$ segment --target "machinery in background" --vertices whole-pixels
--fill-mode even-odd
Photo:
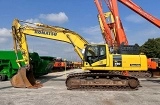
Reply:
[[[123,44],[124,45],[128,45],[128,41],[124,31],[123,27],[119,14],[117,2],[120,2],[138,14],[147,20],[151,23],[159,28],[160,28],[160,20],[150,14],[146,12],[140,7],[132,1],[130,0],[108,0],[108,2],[105,0],[104,0],[110,11],[110,13],[104,13],[102,7],[102,0],[98,0],[94,0],[96,6],[99,13],[99,17],[98,17],[100,24],[101,31],[106,43],[111,47],[115,47],[115,46],[119,47]],[[101,1],[101,3],[99,2]]]
[[[78,69],[80,69],[82,67],[82,63],[80,62],[72,62],[73,64],[73,68]]]
[[[81,64],[82,66],[81,62],[76,62],[67,60],[60,58],[55,58],[55,60],[53,61],[55,61],[53,65],[53,69],[51,70],[56,71],[61,71],[75,68],[81,68]]]
[[[73,65],[72,66],[72,62],[65,60],[60,57],[55,57],[54,60],[53,66],[52,70],[55,71],[62,71],[66,69],[71,69]]]
[[[12,76],[16,74],[19,68],[19,66],[17,65],[15,52],[13,51],[0,51],[0,81],[8,80],[8,79],[12,78]],[[17,54],[18,57],[21,58],[22,58],[22,55],[20,51],[18,51]],[[24,66],[24,63],[23,64]]]
[[[61,71],[62,71],[66,69],[66,70],[76,68],[80,68],[81,67],[81,63],[77,62],[75,62],[63,59],[61,57],[57,57],[45,56],[40,56],[40,58],[44,60],[49,61],[49,65],[48,65],[50,69],[51,67],[52,71],[50,72]]]
[[[61,58],[60,57],[56,57],[54,61],[55,61],[53,65],[53,66],[52,70],[59,71],[60,71],[64,70],[66,65],[65,66],[65,61]]]
[[[55,62],[56,57],[48,56],[41,56],[39,57],[48,63],[48,66],[46,68],[50,70],[49,72],[52,72]]]
[[[73,69],[73,62],[71,61],[65,61],[66,63],[66,69]]]
[[[123,28],[122,22],[121,22],[118,10],[117,2],[119,1],[120,2],[144,18],[155,25],[155,26],[160,27],[160,20],[154,17],[146,12],[140,7],[138,6],[130,0],[108,0],[108,2],[105,1],[110,11],[111,12],[104,13],[102,7],[102,1],[100,4],[100,0],[94,0],[95,3],[99,13],[98,18],[102,34],[105,41],[109,46],[109,47],[113,49],[113,53],[124,54],[140,54],[139,47],[137,44],[133,45],[129,45],[128,42],[125,32]],[[137,71],[131,71],[128,73],[127,74],[138,77],[149,77],[154,76],[152,77],[159,76],[160,76],[160,69],[159,71],[160,65],[152,58],[148,58],[148,71],[141,71],[143,72]],[[116,73],[123,74],[123,72],[122,72],[118,72]]]
[[[0,81],[8,80],[12,78],[17,72],[19,68],[19,67],[16,61],[17,57],[16,59],[16,55],[14,51],[0,51]],[[33,73],[35,77],[38,77],[49,73],[52,68],[48,67],[51,65],[48,65],[52,62],[48,61],[45,61],[41,59],[40,58],[38,54],[39,53],[34,52],[33,53],[29,53],[30,59],[32,59],[31,64],[33,65],[34,71]],[[19,50],[17,53],[18,58],[22,59],[23,57],[22,58],[22,54]],[[26,65],[22,62],[21,65],[22,66]]]
[[[52,68],[52,66],[53,62],[50,60],[42,59],[42,57],[40,57],[38,53],[34,52],[33,53],[29,53],[30,61],[31,65],[32,65],[34,70],[33,73],[35,77],[39,77],[40,76],[45,75],[51,72]]]

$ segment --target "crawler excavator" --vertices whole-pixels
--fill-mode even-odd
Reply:
[[[22,51],[23,59],[21,59],[17,57],[17,63],[20,65],[21,62],[23,62],[31,67],[30,63],[31,61],[29,57],[28,50],[28,46],[26,37],[27,35],[37,37],[54,40],[68,43],[73,45],[75,51],[79,56],[82,60],[83,64],[82,65],[82,69],[87,72],[69,74],[66,80],[66,85],[67,89],[95,89],[116,90],[133,90],[138,89],[139,85],[139,81],[136,77],[120,75],[108,72],[106,71],[122,71],[126,70],[131,71],[146,71],[148,70],[147,65],[147,57],[144,55],[119,54],[115,54],[111,53],[110,48],[109,50],[108,44],[91,44],[88,42],[81,36],[75,32],[68,29],[62,27],[52,26],[47,25],[39,23],[33,23],[21,24],[26,22],[18,20],[19,19],[14,19],[13,23],[12,24],[12,33],[14,45],[15,52],[17,53],[18,50]],[[41,84],[36,82],[32,73],[26,74],[32,69],[24,67],[21,67],[16,75],[12,77],[11,82],[12,86],[22,88],[36,88],[41,87]],[[82,50],[84,51],[82,54]],[[33,24],[31,25],[28,24]],[[30,75],[28,76],[25,75]]]
[[[94,0],[96,6],[99,14],[98,17],[99,22],[101,30],[103,37],[105,40],[105,42],[113,48],[114,52],[121,54],[136,54],[136,56],[139,52],[140,54],[139,47],[137,44],[133,45],[129,45],[127,38],[125,34],[121,20],[119,15],[117,2],[120,2],[138,14],[153,24],[159,28],[160,28],[160,20],[158,19],[146,12],[140,7],[132,1],[130,0],[108,0],[108,2],[105,1],[107,0],[104,0],[110,11],[111,12],[104,13],[102,7],[102,0]],[[157,62],[152,58],[148,58],[148,70],[146,71],[130,71],[126,74],[133,76],[138,77],[151,77],[160,76],[160,69],[158,62]],[[122,72],[118,72],[116,73],[123,74],[123,72]],[[108,21],[105,20],[110,20]]]

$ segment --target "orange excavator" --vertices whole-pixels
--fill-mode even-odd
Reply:
[[[134,53],[132,54],[140,52],[137,50],[139,50],[137,45],[129,45],[128,42],[127,38],[125,34],[121,20],[119,15],[117,2],[120,2],[138,14],[153,24],[159,28],[160,28],[160,20],[146,12],[140,7],[130,0],[108,0],[108,2],[105,0],[104,0],[110,11],[111,12],[105,13],[103,12],[102,5],[102,0],[94,0],[95,3],[99,13],[99,22],[102,33],[103,36],[107,44],[108,44],[114,49],[116,53],[124,53],[124,51],[120,51],[121,49],[125,50],[126,55],[127,54]],[[147,77],[152,75],[153,76],[160,73],[158,65],[158,62],[154,62],[159,60],[155,60],[152,58],[148,58],[148,65],[149,71],[141,73],[139,72],[130,72],[129,74],[133,76],[142,77]],[[108,22],[105,20],[109,18],[111,20]],[[128,75],[128,71],[124,71],[125,75],[127,73]]]
[[[116,4],[111,4],[112,3],[110,0],[109,4],[110,3],[110,5],[108,5],[109,8],[111,12],[110,17],[111,15],[113,19],[111,19],[111,23],[107,24],[106,19],[106,17],[104,13],[103,12],[102,8],[102,4],[100,4],[99,0],[94,0],[97,7],[99,13],[99,17],[100,27],[102,31],[102,33],[105,39],[106,43],[107,43],[112,47],[116,46],[118,47],[123,43],[124,45],[128,45],[128,41],[127,39],[124,31],[123,28],[121,21],[119,17],[118,11],[116,7]],[[111,30],[113,31],[110,31]]]

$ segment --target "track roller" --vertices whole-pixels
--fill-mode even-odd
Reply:
[[[139,86],[139,82],[138,79],[132,78],[128,80],[128,85],[129,83],[130,88],[134,89],[138,87]]]

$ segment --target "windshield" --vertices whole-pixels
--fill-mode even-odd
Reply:
[[[93,63],[99,60],[106,59],[106,46],[104,45],[90,45],[86,47],[85,52],[85,61],[87,61],[89,63]]]

